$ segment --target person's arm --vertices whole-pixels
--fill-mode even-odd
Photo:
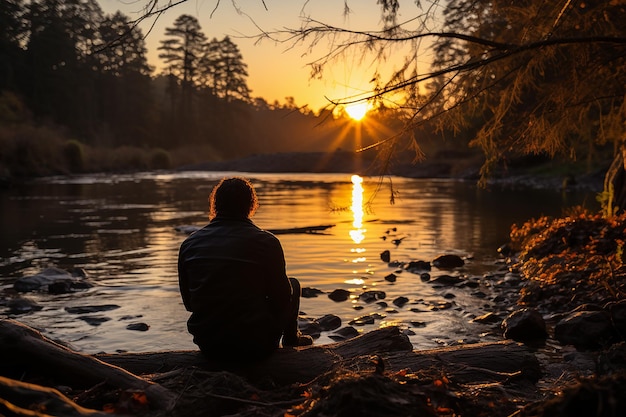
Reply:
[[[271,309],[273,313],[282,318],[288,314],[292,288],[286,273],[286,264],[282,247],[278,239],[274,237],[272,244],[269,249],[266,259],[267,283],[267,291]]]
[[[189,286],[188,279],[184,265],[183,247],[182,244],[179,251],[178,260],[178,277],[180,293],[182,298],[183,303],[187,311],[190,311]]]

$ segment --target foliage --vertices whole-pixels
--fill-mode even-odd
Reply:
[[[328,39],[328,49],[311,63],[313,76],[321,76],[326,66],[352,52],[359,57],[371,54],[375,70],[372,76],[373,86],[370,92],[336,101],[336,106],[361,101],[370,101],[402,109],[405,113],[405,135],[395,135],[380,141],[381,145],[390,142],[406,143],[407,138],[420,157],[420,132],[433,122],[446,137],[459,133],[469,138],[471,144],[481,148],[485,155],[482,175],[484,179],[514,156],[528,154],[565,155],[574,159],[583,154],[589,166],[598,158],[597,149],[611,143],[616,149],[624,139],[624,118],[626,102],[626,26],[626,3],[622,0],[551,3],[540,0],[511,1],[465,0],[402,3],[396,0],[376,1],[381,8],[381,30],[359,30],[332,26],[304,16],[302,27],[261,34],[259,38],[279,39],[293,47],[300,43],[306,44],[312,49]],[[383,79],[381,67],[394,64],[396,70]],[[423,59],[433,56],[432,67],[423,65]]]
[[[167,169],[171,168],[171,160],[170,156],[168,152],[162,149],[155,149],[152,153],[150,160],[150,165],[149,163],[151,169]]]
[[[100,169],[137,169],[155,166],[169,167],[219,158],[239,158],[252,153],[329,150],[344,127],[333,123],[321,126],[327,115],[317,115],[298,108],[292,98],[286,105],[266,103],[262,98],[251,99],[247,83],[247,66],[236,44],[229,38],[207,40],[197,20],[191,16],[180,16],[172,28],[168,28],[161,52],[168,66],[166,73],[153,76],[154,69],[147,63],[145,37],[133,21],[120,12],[104,15],[95,0],[36,0],[31,2],[8,0],[0,10],[0,123],[11,144],[4,149],[3,171],[19,175],[85,171]],[[41,143],[29,140],[28,147],[17,146],[15,138],[27,131]],[[46,147],[55,151],[37,153]],[[122,150],[118,157],[110,149]],[[13,150],[22,148],[20,158]]]
[[[513,225],[511,233],[511,247],[519,251],[519,269],[531,284],[522,290],[522,302],[534,301],[555,302],[563,309],[575,307],[588,302],[595,302],[603,304],[608,301],[626,298],[626,267],[623,256],[626,239],[626,213],[608,218],[599,213],[593,214],[581,210],[577,213],[559,218],[542,217],[528,221],[521,226]],[[558,295],[555,300],[548,297]]]
[[[459,0],[449,2],[445,10],[446,24],[444,31],[471,36],[470,40],[455,38],[444,39],[436,44],[437,55],[434,70],[445,72],[430,85],[437,98],[433,114],[441,113],[441,127],[451,123],[461,127],[474,117],[481,117],[480,127],[472,143],[483,148],[487,158],[484,173],[489,174],[495,163],[512,154],[565,154],[575,158],[579,154],[593,157],[595,144],[620,143],[623,139],[623,126],[626,89],[626,63],[624,56],[626,29],[622,23],[626,16],[625,3],[620,1],[553,4],[531,0],[523,2],[489,1],[470,2]]]
[[[65,157],[67,164],[68,170],[73,173],[78,173],[83,171],[84,167],[84,158],[83,145],[79,141],[73,140],[69,140],[63,145],[62,152]]]

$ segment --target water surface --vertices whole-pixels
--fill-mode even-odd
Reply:
[[[447,290],[435,289],[417,276],[380,261],[380,253],[389,249],[393,261],[430,260],[442,253],[454,253],[470,259],[457,273],[475,277],[498,268],[497,247],[506,242],[511,224],[542,215],[560,215],[564,208],[595,201],[593,195],[547,191],[491,191],[477,188],[474,183],[442,180],[364,178],[362,183],[345,174],[244,174],[256,185],[261,205],[253,220],[261,227],[274,230],[324,225],[333,226],[318,234],[279,234],[285,251],[288,274],[299,278],[304,286],[327,292],[340,288],[352,291],[354,298],[337,304],[324,295],[303,299],[300,307],[305,317],[316,318],[328,313],[339,314],[345,326],[353,318],[372,313],[381,314],[374,324],[357,327],[361,332],[394,323],[414,333],[410,337],[416,348],[429,348],[468,339],[468,335],[481,334],[469,317],[487,310],[489,301],[472,296],[469,289],[458,291],[452,309],[435,311],[432,307],[443,301]],[[183,172],[124,175],[93,175],[46,178],[1,191],[0,286],[7,292],[18,277],[35,274],[47,267],[84,268],[96,286],[88,290],[69,294],[30,293],[25,295],[43,306],[43,310],[14,317],[85,352],[146,351],[195,348],[184,324],[188,316],[178,294],[176,263],[178,248],[187,235],[175,229],[183,225],[203,226],[207,220],[207,197],[213,185],[229,173]],[[119,309],[91,315],[110,319],[96,327],[67,312],[64,307],[117,304]],[[355,297],[367,288],[385,291],[388,307],[364,303]],[[126,330],[127,324],[137,322],[147,323],[151,328],[145,332]],[[401,295],[411,300],[403,308],[395,307],[391,302]],[[398,275],[394,283],[384,279],[391,273]],[[390,204],[390,179],[396,202]],[[327,333],[315,343],[331,342]],[[432,276],[448,272],[433,269]]]

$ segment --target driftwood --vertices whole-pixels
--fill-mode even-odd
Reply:
[[[32,367],[36,367],[37,371],[50,375],[65,382],[77,381],[83,384],[95,385],[104,381],[113,386],[126,390],[138,390],[144,392],[152,406],[161,409],[167,409],[174,405],[175,397],[173,393],[161,386],[139,377],[123,369],[104,362],[94,357],[75,352],[47,338],[37,331],[14,320],[6,319],[0,321],[0,349],[3,366],[22,364]]]
[[[320,234],[330,228],[335,227],[334,223],[329,225],[320,225],[299,227],[278,229],[269,229],[269,231],[274,234]],[[190,234],[202,228],[201,226],[191,225],[182,225],[175,227],[175,230],[186,234]]]
[[[112,414],[85,408],[76,404],[56,389],[22,382],[0,376],[0,416],[30,416],[45,417],[51,415],[61,415],[66,417],[77,416],[100,417],[112,417]],[[44,405],[38,413],[34,415],[33,408],[34,403]]]
[[[313,234],[317,234],[335,226],[336,225],[320,225],[318,226],[313,226],[301,227],[282,229],[270,229],[269,231],[274,234],[297,234],[304,233]]]
[[[464,345],[424,351],[414,351],[408,337],[402,334],[397,327],[389,327],[369,332],[355,338],[332,344],[286,349],[280,349],[269,359],[252,367],[235,371],[251,378],[269,378],[279,383],[307,382],[333,369],[361,369],[365,367],[373,367],[372,358],[378,356],[382,358],[386,368],[391,371],[407,370],[416,371],[423,369],[439,369],[459,382],[493,382],[515,377],[523,377],[534,381],[538,379],[540,374],[539,363],[534,354],[523,344],[509,341]],[[195,366],[210,370],[220,369],[220,364],[210,362],[197,351],[170,351],[168,352],[112,354],[100,354],[95,356],[100,360],[121,367],[137,374],[150,374],[170,371],[174,369]]]

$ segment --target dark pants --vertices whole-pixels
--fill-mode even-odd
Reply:
[[[286,340],[290,342],[298,339],[298,320],[300,304],[301,290],[301,286],[298,280],[293,277],[288,277],[292,288],[292,292],[288,315],[283,330],[283,344]]]
[[[255,348],[251,350],[249,345],[251,341],[245,339],[246,329],[233,329],[233,334],[226,339],[231,341],[235,341],[234,346],[229,344],[220,345],[208,340],[206,345],[198,338],[194,338],[194,342],[198,345],[203,354],[212,361],[219,362],[223,365],[230,364],[235,367],[240,366],[245,366],[246,363],[259,361],[269,356],[278,348],[282,335],[283,345],[289,345],[293,346],[297,344],[298,336],[298,320],[300,304],[301,290],[301,286],[298,280],[291,276],[289,280],[292,288],[289,308],[286,316],[283,317],[284,323],[277,323],[273,326],[275,330],[254,339]]]

